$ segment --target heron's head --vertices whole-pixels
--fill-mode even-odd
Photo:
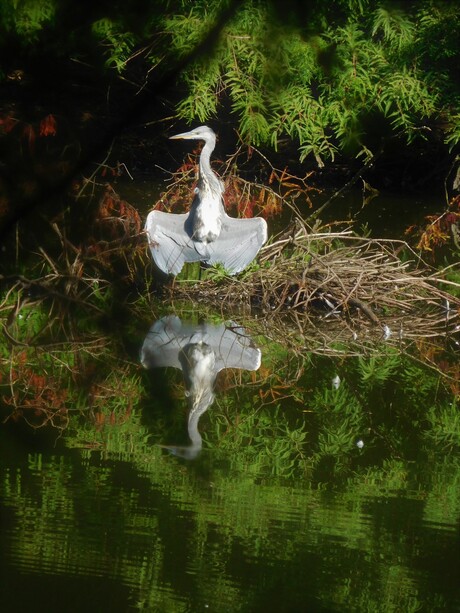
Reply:
[[[170,137],[170,139],[188,139],[203,140],[206,142],[215,140],[216,136],[213,130],[207,126],[200,126],[188,132],[178,134]]]

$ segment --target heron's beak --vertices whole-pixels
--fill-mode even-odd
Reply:
[[[177,139],[191,139],[196,138],[194,129],[191,131],[179,134],[171,136],[168,138],[172,140]]]

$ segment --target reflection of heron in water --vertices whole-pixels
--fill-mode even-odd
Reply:
[[[157,211],[150,212],[147,218],[146,227],[150,247],[155,263],[165,273],[179,274],[185,262],[202,261],[210,265],[221,263],[232,275],[240,272],[254,259],[267,238],[267,226],[265,220],[259,217],[247,219],[230,218],[225,212],[223,204],[224,185],[213,171],[210,164],[210,156],[215,147],[216,135],[208,126],[202,126],[193,130],[170,137],[174,139],[193,139],[204,140],[205,144],[202,150],[199,163],[199,178],[190,212],[183,214],[174,214]]]
[[[200,453],[202,446],[202,439],[198,429],[198,423],[201,416],[214,401],[214,385],[218,373],[225,368],[236,368],[253,371],[259,368],[261,360],[261,351],[255,347],[251,338],[247,336],[243,328],[232,323],[216,325],[206,323],[198,325],[184,323],[176,316],[167,316],[155,322],[145,338],[141,351],[141,361],[144,367],[149,368],[171,366],[183,370],[187,398],[189,407],[188,420],[188,432],[191,443],[189,446],[165,446],[174,454],[187,459],[193,459]]]

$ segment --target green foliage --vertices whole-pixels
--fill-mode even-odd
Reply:
[[[217,63],[210,61],[206,71],[202,71],[202,65],[198,62],[191,73],[185,76],[185,80],[188,88],[191,93],[179,103],[177,108],[179,116],[188,117],[194,115],[202,124],[211,116],[216,115],[218,101],[217,97],[209,95],[209,92],[217,89],[220,76]],[[199,78],[200,73],[205,74],[205,78]]]
[[[383,7],[378,7],[375,11],[372,32],[372,36],[382,34],[383,39],[388,45],[392,49],[398,52],[414,42],[414,24],[409,15],[399,9],[395,8],[390,9]]]
[[[449,116],[449,124],[446,137],[446,142],[449,146],[451,151],[460,141],[460,113],[456,113]],[[460,106],[458,101],[456,107]]]
[[[453,401],[439,406],[432,407],[427,414],[429,428],[426,432],[427,438],[432,440],[439,446],[441,450],[460,450],[460,411],[457,402]]]
[[[77,308],[71,310],[68,303],[60,304],[57,300],[43,299],[29,303],[22,290],[17,288],[10,289],[1,306],[3,311],[9,313],[6,318],[4,342],[0,343],[0,406],[5,420],[23,418],[31,427],[38,428],[49,425],[59,429],[67,428],[72,414],[89,410],[103,422],[108,414],[127,416],[134,403],[133,397],[137,394],[138,382],[135,376],[126,376],[125,369],[107,365],[106,341],[97,330],[94,314]],[[105,298],[96,296],[95,302],[106,307]],[[94,292],[99,288],[96,282]],[[93,376],[96,369],[98,374]]]
[[[0,6],[0,22],[8,33],[15,33],[24,44],[29,44],[37,41],[42,30],[54,23],[57,8],[57,4],[56,0],[3,0]]]
[[[241,419],[228,431],[228,418],[224,415],[217,414],[214,419],[214,430],[211,437],[206,435],[207,445],[209,449],[217,448],[220,455],[233,456],[232,469],[238,472],[242,470],[253,477],[259,477],[266,475],[285,477],[293,476],[304,459],[304,445],[306,437],[305,424],[297,423],[293,426],[278,406],[269,410],[264,409],[248,413]]]
[[[321,424],[317,441],[317,450],[314,456],[314,463],[318,464],[328,458],[332,459],[336,470],[341,470],[346,466],[360,434],[364,429],[364,408],[358,397],[350,391],[347,384],[342,381],[337,389],[331,389],[328,385],[324,385],[315,392],[313,403],[317,411],[317,420]]]
[[[223,445],[208,446],[199,459],[187,464],[151,444],[151,438],[138,410],[132,413],[130,422],[109,424],[92,432],[86,427],[78,440],[68,436],[72,452],[54,448],[49,452],[24,452],[20,447],[3,457],[0,466],[0,497],[10,522],[3,533],[5,558],[4,577],[8,580],[9,564],[38,573],[64,575],[76,582],[94,574],[101,586],[108,584],[112,595],[115,582],[127,587],[117,603],[121,609],[136,606],[141,610],[200,610],[210,601],[215,612],[267,610],[266,585],[277,586],[269,595],[271,609],[304,610],[307,602],[306,578],[315,584],[313,610],[395,611],[454,610],[458,591],[454,579],[438,582],[439,569],[456,557],[458,546],[457,526],[460,509],[460,466],[457,452],[446,449],[415,462],[400,456],[382,460],[377,454],[364,451],[360,463],[343,475],[333,488],[330,483],[317,484],[311,473],[304,472],[301,479],[290,478],[289,457],[279,460],[272,471],[268,470],[274,454],[286,454],[288,421],[284,410],[265,407],[260,419],[241,427],[247,435],[234,445],[225,446],[234,435],[228,422],[219,433]],[[309,446],[299,422],[289,437],[308,454]],[[249,456],[248,448],[255,444],[263,458],[258,472],[257,455]],[[419,567],[421,557],[438,560],[436,566]],[[238,402],[243,419],[251,411]],[[20,594],[14,593],[15,606],[22,602]],[[216,421],[211,409],[208,422]]]
[[[134,35],[130,32],[126,32],[121,24],[106,18],[103,18],[93,23],[92,30],[95,35],[107,49],[106,53],[107,57],[106,66],[115,68],[118,72],[122,72],[126,66],[134,47],[135,41]]]
[[[229,276],[226,270],[222,264],[217,263],[213,266],[204,270],[203,274],[203,278],[212,280],[217,283],[222,280],[226,279]]]
[[[359,367],[362,385],[367,388],[371,388],[376,385],[381,385],[389,379],[393,373],[400,365],[400,359],[396,353],[395,354],[372,356],[368,358],[359,357]]]
[[[17,405],[38,393],[40,402],[21,410],[43,410],[46,399],[67,412],[68,424],[59,438],[72,452],[53,448],[50,453],[26,453],[1,430],[0,495],[12,526],[5,538],[5,556],[14,557],[14,566],[37,564],[33,571],[96,574],[130,587],[129,600],[145,610],[175,610],[178,601],[191,610],[200,610],[211,600],[216,611],[267,609],[257,585],[286,580],[286,594],[300,593],[305,599],[305,569],[321,557],[321,568],[315,579],[315,606],[330,610],[416,610],[420,603],[431,609],[452,610],[448,589],[426,592],[426,569],[421,583],[410,581],[422,553],[432,554],[439,527],[444,538],[435,553],[444,556],[448,542],[454,545],[460,505],[459,436],[458,404],[436,370],[424,368],[408,356],[385,347],[381,355],[334,359],[312,354],[296,355],[281,343],[253,339],[263,348],[263,362],[258,372],[223,371],[217,381],[215,403],[199,420],[204,450],[192,463],[171,455],[159,446],[187,432],[186,402],[180,370],[171,369],[164,375],[142,371],[137,361],[127,361],[127,348],[116,341],[121,328],[138,347],[154,315],[142,302],[136,322],[121,323],[99,342],[103,351],[96,357],[82,341],[87,322],[76,318],[69,324],[73,335],[63,341],[64,322],[43,304],[23,305],[6,330],[17,342],[2,354],[1,378],[10,370],[10,380],[0,379],[3,410],[14,392]],[[294,610],[304,609],[304,600],[283,602]],[[199,320],[199,308],[187,304],[187,314]],[[10,306],[21,304],[11,292]],[[244,560],[244,580],[238,577]],[[65,324],[73,316],[66,310]]]
[[[227,99],[237,119],[241,138],[250,144],[269,143],[276,148],[286,134],[297,141],[301,160],[312,154],[320,164],[322,158],[333,158],[337,149],[358,155],[375,146],[375,136],[384,137],[402,133],[409,143],[417,137],[424,137],[440,113],[450,117],[443,138],[451,147],[459,142],[457,115],[451,109],[458,109],[459,83],[450,65],[442,62],[445,56],[458,57],[458,14],[453,5],[426,0],[410,11],[390,3],[340,2],[342,17],[327,4],[316,7],[314,35],[305,35],[302,22],[296,28],[286,25],[273,16],[270,4],[245,2],[227,25],[212,53],[186,70],[183,77],[188,91],[178,106],[179,116],[189,121],[206,121],[217,114]],[[210,16],[219,12],[221,2],[215,0],[197,28],[199,7],[190,13],[165,18],[173,51],[179,55],[191,52],[209,26]],[[444,28],[445,52],[440,53],[437,37]]]
[[[383,140],[401,134],[409,144],[416,138],[441,138],[452,149],[460,142],[459,115],[460,92],[457,66],[459,54],[460,24],[457,3],[438,0],[423,0],[406,7],[403,3],[357,0],[341,0],[314,4],[314,10],[280,13],[277,2],[241,2],[234,5],[226,0],[211,0],[207,2],[157,2],[145,7],[141,17],[129,3],[116,2],[90,22],[92,35],[106,59],[106,66],[130,78],[131,64],[136,80],[139,67],[133,60],[143,59],[144,78],[154,70],[157,77],[182,64],[175,102],[178,116],[188,122],[205,122],[214,117],[231,113],[241,138],[245,143],[270,145],[276,149],[288,137],[297,144],[300,161],[313,156],[321,166],[323,159],[333,159],[338,152],[351,156],[369,156]],[[83,55],[88,47],[88,30],[78,28],[69,38],[60,30],[62,17],[58,0],[5,0],[0,7],[0,22],[25,45],[41,41],[52,46],[57,39]],[[213,30],[227,12],[230,16],[219,30]]]

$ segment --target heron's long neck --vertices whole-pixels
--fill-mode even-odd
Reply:
[[[204,411],[193,411],[193,408],[190,412],[188,422],[188,434],[193,446],[201,448],[202,444],[202,438],[198,430],[198,426],[199,420],[201,416],[209,406],[206,406]]]
[[[209,380],[204,383],[202,381],[198,389],[193,390],[189,397],[189,407],[190,407],[188,419],[188,435],[194,446],[201,446],[202,442],[201,436],[198,430],[198,424],[201,417],[204,414],[214,401],[214,397],[213,388],[216,377],[216,373],[212,373]]]
[[[206,141],[201,153],[199,164],[199,188],[206,190],[208,189],[212,192],[222,192],[221,182],[212,169],[210,162],[211,153],[212,153],[215,147],[215,136],[210,136]]]
[[[209,136],[205,142],[205,144],[201,152],[200,160],[199,164],[200,168],[200,177],[207,176],[215,174],[214,173],[211,167],[210,162],[210,157],[215,147],[215,137]]]

